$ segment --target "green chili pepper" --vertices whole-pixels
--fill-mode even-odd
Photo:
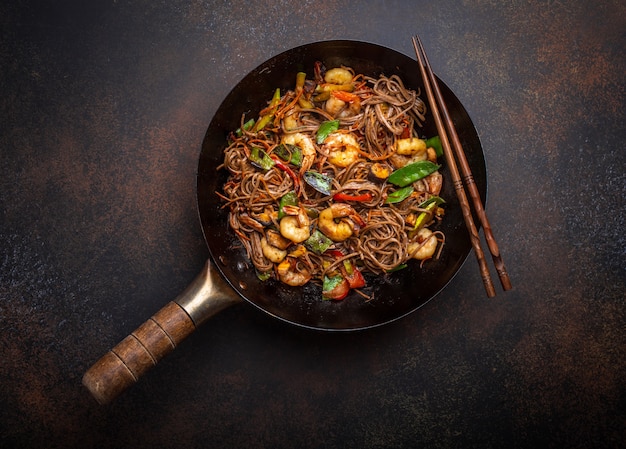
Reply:
[[[302,152],[301,148],[295,145],[289,144],[280,144],[274,149],[274,153],[283,160],[296,166],[300,167],[302,163]]]
[[[332,186],[332,178],[326,175],[313,171],[306,171],[303,176],[305,181],[312,187],[319,192],[325,195],[330,195]]]
[[[270,278],[272,273],[271,271],[265,272],[261,272],[257,270],[256,273],[258,279],[262,281],[266,281]]]
[[[271,122],[274,118],[275,113],[280,102],[280,90],[281,89],[277,88],[273,96],[267,109],[268,112],[260,117],[254,128],[254,131],[257,132],[261,130]]]
[[[307,248],[315,253],[320,255],[326,251],[329,247],[333,245],[333,241],[326,237],[322,232],[316,229],[311,233],[311,235],[304,243]]]
[[[384,203],[392,204],[390,203],[397,203],[402,201],[410,196],[414,191],[413,187],[409,185],[400,189],[390,193]]]
[[[439,136],[438,135],[425,140],[426,146],[434,148],[436,153],[437,157],[441,157],[443,154],[443,150],[441,141]]]
[[[279,203],[278,220],[282,219],[286,215],[283,209],[285,205],[286,206],[298,206],[298,197],[295,191],[288,192],[280,198]]]
[[[331,121],[326,121],[321,123],[317,131],[316,138],[317,144],[322,144],[327,137],[333,132],[339,129],[339,120],[333,120]]]
[[[262,149],[258,147],[252,147],[249,159],[252,164],[264,170],[268,170],[273,167],[275,163],[267,153]]]
[[[402,187],[409,185],[416,181],[425,177],[439,169],[440,165],[435,164],[429,161],[425,160],[409,164],[395,171],[389,176],[388,181],[393,184]]]

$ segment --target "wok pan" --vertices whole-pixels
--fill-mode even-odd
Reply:
[[[211,256],[201,273],[181,295],[164,307],[95,363],[84,375],[83,383],[100,403],[108,403],[137,380],[201,324],[224,308],[243,300],[274,317],[305,328],[332,331],[347,331],[370,328],[397,320],[424,305],[446,286],[462,265],[472,248],[452,183],[445,164],[441,170],[444,180],[441,196],[448,200],[446,214],[439,228],[446,234],[446,243],[441,258],[426,263],[422,269],[415,263],[406,269],[383,276],[367,278],[367,293],[374,297],[368,302],[354,292],[342,301],[321,301],[321,287],[312,284],[302,287],[291,287],[275,281],[261,282],[228,225],[227,210],[215,192],[220,190],[227,177],[226,170],[216,170],[222,162],[227,135],[239,126],[242,114],[248,118],[257,116],[278,86],[282,91],[293,88],[296,72],[303,71],[311,76],[314,63],[320,60],[328,68],[344,65],[354,68],[356,72],[372,76],[398,74],[409,88],[424,90],[416,61],[396,51],[371,43],[341,40],[312,43],[288,50],[266,61],[242,79],[224,99],[209,126],[202,144],[197,173],[197,203],[200,221]],[[486,170],[480,140],[467,111],[447,86],[440,81],[441,89],[458,132],[483,201],[486,196]],[[422,132],[426,138],[438,134],[429,115]]]

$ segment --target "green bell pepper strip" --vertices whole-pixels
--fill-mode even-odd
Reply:
[[[276,155],[286,162],[290,163],[298,167],[300,167],[302,163],[302,152],[301,148],[295,145],[289,144],[280,144],[274,148],[274,153]]]
[[[326,175],[313,171],[309,170],[304,173],[303,177],[306,182],[312,187],[319,192],[325,195],[330,195],[332,186],[332,178]]]
[[[400,202],[407,198],[413,193],[414,189],[411,185],[404,187],[397,190],[388,194],[387,198],[384,202],[388,204],[396,203]]]
[[[434,148],[436,153],[437,157],[439,157],[443,156],[443,150],[441,141],[439,135],[435,136],[425,140],[427,148],[430,147]]]
[[[425,177],[439,169],[440,165],[435,164],[427,160],[423,160],[409,164],[395,171],[389,176],[388,181],[393,184],[399,187],[404,187],[416,181]]]
[[[284,211],[284,206],[298,206],[298,197],[295,191],[288,192],[280,198],[279,203],[278,220],[282,219],[286,215]]]
[[[316,141],[318,145],[323,143],[326,138],[333,132],[339,129],[339,120],[333,120],[331,121],[326,121],[320,124],[316,134]]]
[[[254,165],[264,170],[268,170],[275,165],[275,161],[262,149],[258,147],[252,147],[249,158],[250,162]]]
[[[317,229],[315,229],[310,236],[304,243],[307,248],[312,251],[319,255],[323,254],[326,250],[332,246],[334,242]]]
[[[341,267],[341,271],[343,276],[348,283],[351,289],[356,289],[364,287],[366,285],[366,281],[361,272],[349,259],[344,259],[342,262],[343,266]],[[344,254],[339,250],[331,249],[327,253],[338,259],[344,258]]]
[[[280,102],[281,97],[279,88],[277,88],[270,102],[269,106],[265,109],[266,113],[261,116],[254,127],[254,132],[260,131],[271,122],[274,118],[277,109]]]

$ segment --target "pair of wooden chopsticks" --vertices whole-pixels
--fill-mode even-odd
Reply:
[[[442,145],[446,162],[450,170],[456,192],[462,209],[464,220],[470,235],[470,239],[478,262],[482,278],[488,297],[494,297],[496,293],[487,264],[476,225],[475,225],[464,185],[468,190],[476,213],[483,227],[485,238],[504,291],[510,290],[512,286],[485,211],[468,162],[451,118],[427,57],[419,36],[414,36],[412,40],[417,57],[426,92]],[[461,169],[463,178],[461,178],[457,164],[457,159]]]

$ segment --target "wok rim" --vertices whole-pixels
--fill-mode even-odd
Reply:
[[[401,319],[417,311],[438,296],[452,282],[466,262],[470,252],[469,235],[467,235],[468,250],[463,250],[464,254],[455,260],[456,265],[453,271],[428,297],[402,310],[398,313],[384,319],[354,326],[341,326],[337,327],[315,324],[277,313],[258,301],[253,299],[247,289],[241,287],[241,283],[232,272],[228,270],[228,262],[224,262],[225,252],[216,248],[215,226],[207,226],[206,202],[202,199],[207,194],[202,185],[210,175],[210,170],[205,170],[206,163],[203,157],[207,151],[207,142],[211,136],[212,128],[220,113],[229,100],[245,81],[256,74],[271,71],[275,62],[304,52],[313,47],[358,48],[373,50],[394,56],[409,65],[414,65],[417,72],[417,61],[395,50],[371,42],[351,40],[324,40],[301,45],[276,54],[260,64],[240,79],[222,100],[209,125],[202,143],[202,149],[198,164],[197,183],[197,209],[205,241],[209,250],[211,261],[227,284],[245,301],[264,313],[283,322],[303,328],[321,331],[338,332],[349,332],[376,328]],[[479,154],[474,156],[474,163],[480,165],[479,175],[475,179],[484,204],[487,200],[487,174],[484,154],[477,130],[466,109],[445,82],[437,77],[440,86],[450,109],[457,109],[468,119],[463,131],[470,134],[474,144],[479,144],[474,148]],[[427,102],[422,91],[420,96]],[[467,232],[463,223],[463,229]]]

